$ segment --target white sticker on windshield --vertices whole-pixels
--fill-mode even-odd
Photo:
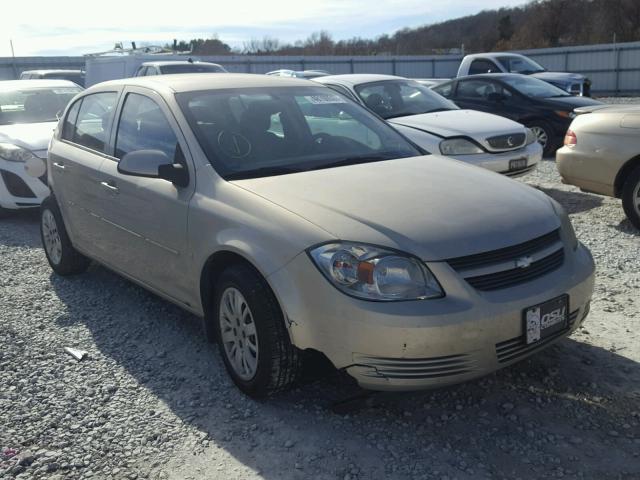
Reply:
[[[68,88],[63,88],[53,89],[54,94],[74,94],[79,92],[80,91],[76,88],[72,87],[66,87]]]
[[[332,94],[323,95],[303,96],[306,100],[313,104],[338,104],[347,103],[347,101],[343,98],[338,95]]]

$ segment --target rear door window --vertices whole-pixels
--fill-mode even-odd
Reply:
[[[73,142],[99,152],[105,153],[108,140],[108,133],[112,120],[117,100],[117,92],[105,92],[88,95],[83,97],[75,123],[75,127],[72,140]]]
[[[62,139],[72,141],[74,137],[75,133],[75,129],[78,113],[83,99],[79,99],[81,100],[76,101],[69,110],[63,124],[62,135]]]

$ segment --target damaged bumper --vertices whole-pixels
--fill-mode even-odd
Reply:
[[[311,348],[324,353],[337,368],[344,369],[364,388],[379,390],[413,390],[444,386],[482,376],[520,360],[546,347],[575,330],[586,317],[594,283],[594,265],[589,251],[580,245],[576,251],[567,252],[562,267],[529,282],[494,291],[477,291],[445,262],[427,262],[428,266],[443,286],[447,296],[440,299],[399,302],[371,302],[349,297],[336,290],[319,272],[303,252],[284,268],[268,277],[287,319],[292,342],[300,349]],[[523,313],[527,308],[565,294],[569,295],[569,321],[566,328],[530,345],[526,343]]]

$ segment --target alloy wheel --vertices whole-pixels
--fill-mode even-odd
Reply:
[[[548,140],[548,135],[544,128],[538,126],[534,126],[530,128],[536,137],[537,141],[541,144],[543,148],[546,147]]]
[[[251,380],[257,372],[259,349],[257,333],[252,313],[245,298],[237,288],[229,287],[222,294],[219,310],[219,318],[221,341],[226,356],[235,373],[243,380]]]
[[[633,204],[635,211],[638,216],[640,216],[640,182],[639,180],[635,187],[632,194]]]
[[[57,265],[59,264],[62,258],[62,244],[55,217],[50,210],[47,209],[42,212],[42,229],[44,242],[44,246],[51,262]]]

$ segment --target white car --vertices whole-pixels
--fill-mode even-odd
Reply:
[[[19,80],[15,81],[0,81],[0,216],[4,216],[12,210],[34,207],[38,207],[49,192],[46,182],[46,166],[47,148],[60,116],[71,99],[82,90],[78,85],[66,80]]]
[[[526,174],[535,169],[542,156],[542,148],[531,131],[517,122],[492,114],[471,110],[461,110],[453,103],[416,81],[396,76],[369,74],[349,74],[320,77],[315,80],[357,101],[373,111],[426,151],[447,156],[513,177]]]

